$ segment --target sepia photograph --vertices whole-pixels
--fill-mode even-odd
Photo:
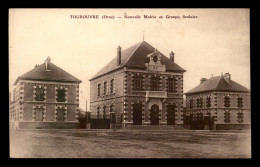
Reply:
[[[10,8],[8,20],[9,108],[9,144],[10,158],[146,158],[152,158],[235,159],[252,159],[251,136],[250,39],[250,8],[132,8],[65,8],[61,9],[55,8]]]

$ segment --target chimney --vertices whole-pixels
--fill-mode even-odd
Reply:
[[[45,65],[46,71],[52,71],[48,68],[49,62],[50,64],[51,59],[49,56],[45,61]]]
[[[117,65],[120,65],[121,63],[121,48],[122,47],[118,46],[117,51]]]
[[[201,84],[207,80],[206,78],[201,78],[200,80],[200,84]]]
[[[226,73],[224,74],[224,78],[227,82],[228,83],[230,84],[231,76],[231,75],[232,74]]]
[[[170,54],[170,60],[174,62],[174,54],[176,53],[173,53],[173,50]]]

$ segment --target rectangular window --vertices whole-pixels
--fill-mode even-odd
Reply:
[[[199,102],[200,108],[203,108],[203,98],[200,98],[200,104]]]
[[[107,82],[104,82],[104,93],[103,91],[104,95],[106,95],[107,89]]]
[[[110,112],[114,112],[113,108],[115,107],[112,105],[110,107]]]
[[[230,123],[230,113],[227,111],[225,111],[224,116],[224,122],[226,123]]]
[[[172,92],[171,93],[175,92],[174,79],[175,78],[168,78],[167,84],[169,85],[167,85],[168,89],[167,87],[168,92]]]
[[[226,107],[230,107],[230,97],[226,96],[224,98],[224,106]]]
[[[197,119],[198,121],[202,121],[203,119],[203,113],[197,113]]]
[[[43,109],[41,108],[36,108],[35,111],[35,121],[43,121]]]
[[[190,100],[190,109],[193,109],[193,101],[195,100],[191,99]]]
[[[208,97],[206,99],[206,107],[209,107],[207,108],[211,107],[211,99],[212,98]]]
[[[243,113],[241,112],[239,112],[237,113],[238,123],[243,123]]]
[[[65,95],[66,90],[64,89],[57,89],[57,100],[56,98],[57,102],[65,102],[66,100],[66,93]]]
[[[100,96],[101,84],[98,84],[98,96]]]
[[[142,90],[142,76],[138,75],[140,76],[136,75],[135,74],[133,81],[133,90],[134,90],[138,91],[139,89],[139,91]]]
[[[114,80],[113,78],[110,82],[110,94],[114,93]]]
[[[65,119],[65,109],[57,109],[57,121],[64,121]]]
[[[106,106],[104,106],[103,109],[103,119],[106,119]]]
[[[199,108],[203,108],[203,98],[200,98],[196,100],[196,107]]]
[[[36,94],[35,99],[37,101],[44,101],[45,100],[44,95],[45,95],[44,92],[44,88],[36,88],[35,91],[36,91],[35,96]]]
[[[243,98],[241,97],[237,99],[237,104],[238,108],[242,108],[243,106]]]
[[[151,91],[159,91],[159,77],[151,77]]]
[[[100,119],[100,107],[98,107],[97,110],[97,119]]]

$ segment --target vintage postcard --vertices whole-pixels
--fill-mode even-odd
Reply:
[[[219,9],[194,9],[164,8],[152,9],[146,8],[126,9],[122,8],[96,9],[87,8],[77,9],[44,9],[10,8],[9,13],[9,124],[10,132],[10,158],[17,158],[251,158],[251,104],[250,81],[250,9],[245,8]]]

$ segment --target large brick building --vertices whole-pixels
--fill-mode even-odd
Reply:
[[[56,128],[75,128],[78,124],[77,116],[79,104],[79,84],[82,82],[76,78],[50,62],[50,58],[47,58],[45,62],[40,65],[36,65],[34,69],[18,77],[14,84],[15,87],[13,91],[13,99],[10,105],[9,113],[10,115],[10,128]]]
[[[117,49],[117,56],[102,69],[93,77],[90,80],[90,103],[91,119],[105,119],[109,118],[114,123],[119,124],[124,126],[131,125],[179,125],[183,124],[183,115],[182,111],[183,103],[183,73],[186,71],[174,62],[174,53],[171,51],[169,58],[164,55],[146,42],[144,41],[122,51],[120,45]]]
[[[185,124],[188,125],[189,129],[250,129],[251,125],[251,114],[250,95],[250,90],[232,80],[231,79],[231,74],[227,73],[220,76],[212,77],[208,79],[201,77],[200,84],[186,93],[186,103],[185,120]]]

